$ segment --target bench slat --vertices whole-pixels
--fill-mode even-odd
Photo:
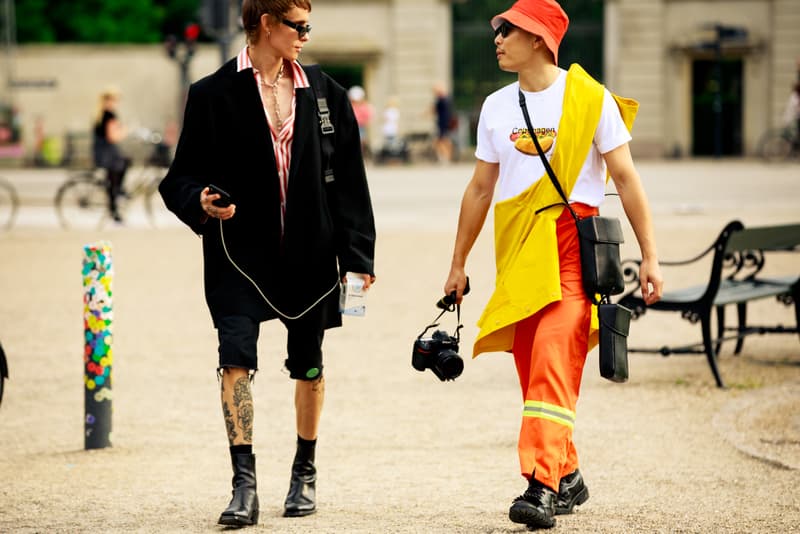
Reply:
[[[777,279],[765,280],[723,281],[714,300],[714,306],[721,305],[745,302],[779,295],[790,292],[792,283],[797,282],[797,277],[788,277],[784,282]]]
[[[748,300],[774,296],[789,292],[793,284],[797,282],[799,277],[793,276],[780,277],[741,281],[735,281],[725,280],[721,281],[716,297],[713,301],[714,305],[729,304]],[[664,292],[660,301],[661,304],[677,303],[693,303],[702,297],[706,290],[707,285],[697,285],[677,290]]]
[[[790,250],[800,245],[800,224],[790,224],[778,226],[746,228],[732,233],[726,246],[726,252],[732,252],[747,250]]]

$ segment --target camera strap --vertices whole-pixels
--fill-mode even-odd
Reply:
[[[453,303],[442,310],[436,318],[418,335],[417,340],[421,339],[431,328],[439,327],[439,319],[447,312],[456,311],[457,319],[457,325],[454,336],[457,343],[460,343],[460,331],[463,326],[460,319],[460,304]]]

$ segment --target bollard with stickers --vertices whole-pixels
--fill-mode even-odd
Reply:
[[[111,446],[112,415],[112,374],[113,352],[112,321],[113,317],[112,292],[113,268],[110,243],[100,242],[84,246],[83,268],[84,308],[84,377],[85,411],[84,427],[85,433],[85,449],[97,449]]]

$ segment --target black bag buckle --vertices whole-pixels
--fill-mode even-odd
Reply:
[[[329,135],[334,133],[335,129],[330,118],[330,111],[328,107],[326,98],[318,98],[317,101],[318,101],[320,124],[321,130],[324,135]]]

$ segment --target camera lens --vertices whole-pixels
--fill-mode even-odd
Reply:
[[[462,358],[454,351],[450,349],[444,349],[439,353],[433,368],[436,375],[442,380],[452,380],[458,377],[462,373],[464,365]]]

